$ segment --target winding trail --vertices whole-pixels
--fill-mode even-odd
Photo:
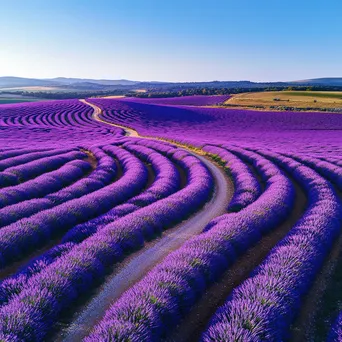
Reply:
[[[84,99],[80,99],[81,102],[93,108],[93,112],[92,116],[95,121],[115,127],[120,128],[124,130],[126,136],[135,137],[146,138],[144,137],[139,135],[137,131],[129,127],[117,124],[112,123],[104,120],[100,116],[102,113],[102,109],[99,107],[89,102]]]
[[[58,341],[79,341],[83,338],[88,335],[92,328],[103,316],[105,312],[113,301],[117,299],[134,284],[144,277],[149,270],[150,270],[172,251],[178,248],[188,239],[202,231],[209,221],[218,216],[226,213],[226,208],[233,195],[233,185],[223,170],[218,166],[204,157],[190,150],[186,149],[189,153],[193,154],[205,164],[213,176],[215,184],[214,192],[212,198],[204,207],[204,208],[193,215],[187,220],[168,230],[158,239],[152,242],[147,243],[142,250],[127,258],[127,260],[117,266],[115,270],[107,279],[96,294],[82,311],[77,313],[77,317],[68,328],[61,332]],[[100,117],[102,112],[100,108],[87,102],[86,100],[82,100],[82,102],[89,105],[94,109],[93,118],[97,121],[124,129],[127,136],[144,138],[153,140],[153,138],[141,136],[133,129],[107,122]],[[185,149],[183,146],[179,147]]]

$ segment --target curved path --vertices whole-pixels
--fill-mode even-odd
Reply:
[[[211,199],[202,210],[193,215],[187,220],[167,231],[158,240],[149,243],[139,252],[134,254],[121,264],[117,268],[83,310],[66,330],[62,332],[58,340],[69,341],[79,341],[89,333],[91,329],[102,317],[112,302],[120,297],[124,291],[128,290],[131,286],[139,280],[162,259],[168,255],[171,251],[180,247],[186,240],[202,231],[209,221],[216,217],[225,213],[227,205],[231,199],[233,194],[233,186],[222,169],[217,166],[206,158],[191,151],[187,150],[201,160],[207,167],[210,171],[215,181],[215,190]],[[90,105],[94,110],[93,116],[95,120],[118,127],[123,128],[129,136],[145,138],[139,135],[135,130],[126,128],[126,127],[109,123],[100,118],[101,110],[100,108],[83,100],[83,102]],[[145,139],[152,139],[149,136]]]
[[[129,127],[117,124],[114,124],[110,122],[108,122],[101,118],[100,116],[102,113],[102,109],[99,107],[89,102],[84,99],[80,99],[81,102],[93,108],[93,112],[92,116],[94,120],[104,124],[110,125],[111,126],[120,128],[124,130],[126,136],[135,137],[141,137],[136,130],[129,128]]]

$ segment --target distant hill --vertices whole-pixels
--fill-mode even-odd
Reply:
[[[25,78],[17,77],[8,76],[4,77],[0,77],[0,88],[8,88],[23,87],[40,86],[44,87],[47,86],[53,86],[57,85],[55,82],[48,80]]]
[[[0,77],[0,93],[10,93],[23,94],[45,98],[68,98],[89,96],[114,95],[146,96],[147,93],[156,97],[193,95],[200,94],[232,94],[236,93],[269,90],[280,90],[290,87],[301,89],[305,89],[309,87],[315,90],[323,90],[338,91],[342,90],[342,78],[322,78],[302,80],[290,82],[254,82],[246,80],[236,81],[216,81],[194,82],[179,82],[135,81],[123,79],[116,80],[102,79],[90,79],[61,77],[46,79],[27,78],[6,76],[7,77]],[[144,94],[139,93],[143,88]]]
[[[146,81],[142,82],[123,79],[119,80],[95,79],[68,78],[62,77],[47,79],[19,78],[19,77],[0,77],[0,88],[32,87],[34,86],[47,87],[59,87],[75,89],[77,88],[86,89],[100,89],[101,85],[105,89],[108,87],[149,87],[154,86],[162,88],[165,87],[184,87],[188,88],[201,87],[227,87],[232,88],[236,87],[239,88],[243,87],[250,88],[274,86],[283,86],[287,83],[277,82],[268,82],[262,83],[247,81],[226,81],[192,82],[172,82],[150,81]]]
[[[119,85],[134,85],[140,83],[136,81],[127,80],[123,79],[119,80],[112,80],[100,79],[101,80],[94,79],[89,79],[71,78],[59,77],[57,78],[47,79],[47,81],[58,82],[56,83],[69,85],[81,83],[83,84],[87,83],[112,86]]]
[[[342,86],[342,77],[332,77],[330,78],[319,78],[303,80],[295,81],[294,81],[290,83],[301,84],[317,85],[334,86]]]
[[[50,79],[42,79],[26,78],[7,76],[5,77],[0,77],[0,88],[6,88],[29,87],[37,86],[42,87],[49,87],[72,86],[81,86],[83,89],[87,84],[90,89],[97,88],[96,85],[103,86],[132,86],[140,83],[136,81],[124,80],[96,80],[90,79],[68,78],[61,77]]]

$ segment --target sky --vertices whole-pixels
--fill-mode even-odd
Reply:
[[[200,81],[223,80],[287,81],[321,77],[342,77],[342,0],[288,0],[284,1],[264,0],[174,0],[170,1],[154,0],[0,0],[0,76],[14,76],[38,78],[67,77],[106,79],[126,79],[142,81]]]

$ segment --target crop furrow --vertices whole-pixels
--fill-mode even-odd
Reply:
[[[228,267],[232,266],[237,255],[240,255],[259,240],[261,236],[261,232],[265,233],[274,228],[286,218],[292,207],[294,194],[290,183],[272,163],[265,160],[259,155],[259,164],[263,165],[265,173],[265,180],[268,176],[269,185],[266,190],[254,203],[237,213],[223,215],[221,220],[217,220],[215,225],[210,225],[208,230],[190,240],[177,250],[169,255],[140,281],[120,297],[109,309],[103,319],[95,328],[89,339],[108,339],[112,336],[117,336],[118,340],[128,333],[131,338],[143,341],[158,340],[178,324],[180,320],[203,294],[208,286],[216,281]],[[253,215],[257,212],[265,213],[265,219],[260,216],[256,219]],[[286,197],[287,207],[281,202]],[[264,209],[270,206],[269,211]],[[250,219],[253,225],[248,224]],[[132,298],[128,303],[127,298]],[[252,157],[258,157],[254,153]]]
[[[208,145],[203,148],[204,152],[210,153],[210,155],[213,159],[221,164],[233,179],[235,191],[232,200],[227,208],[229,212],[237,212],[239,211],[256,200],[261,191],[261,187],[255,175],[251,172],[249,167],[227,150],[213,145]]]
[[[116,182],[79,198],[75,198],[59,205],[36,214],[26,219],[23,219],[1,229],[0,232],[0,261],[1,267],[5,267],[15,260],[22,258],[36,248],[40,248],[53,237],[59,236],[78,223],[84,222],[105,212],[115,205],[123,202],[137,193],[142,186],[144,186],[146,179],[146,172],[141,162],[126,151],[113,147],[107,149],[116,156],[124,166],[125,172],[123,176]]]
[[[249,277],[252,271],[263,261],[270,251],[290,230],[301,217],[305,211],[307,204],[307,198],[300,184],[283,169],[280,167],[281,171],[288,177],[294,187],[295,193],[293,208],[285,220],[265,234],[257,243],[245,251],[241,256],[237,253],[235,262],[213,283],[209,285],[205,292],[177,327],[166,339],[168,341],[186,341],[190,342],[195,340],[199,340],[201,335],[206,328],[211,318],[216,311],[218,307],[222,306],[234,288],[238,286]],[[270,185],[266,183],[266,188]]]
[[[66,305],[73,297],[70,291],[82,294],[96,284],[95,279],[101,279],[105,272],[105,268],[120,260],[120,250],[129,252],[143,245],[144,236],[149,237],[167,226],[188,216],[190,212],[194,211],[206,201],[211,191],[211,180],[205,168],[193,157],[187,157],[182,151],[183,163],[190,163],[195,171],[188,186],[177,193],[139,210],[131,217],[127,216],[107,226],[77,246],[68,254],[60,258],[41,272],[30,279],[25,287],[18,296],[14,296],[0,311],[4,312],[20,297],[28,294],[25,288],[30,288],[32,295],[41,291],[40,287],[50,279],[51,272],[56,274],[53,288],[63,295],[64,300],[50,312],[54,317],[64,310]],[[43,336],[51,325],[50,317],[44,316],[43,322],[39,319],[31,320],[32,314],[36,317],[38,307],[33,305],[31,313],[27,312],[28,323],[31,327],[34,334],[38,332],[33,326],[40,324],[39,336]],[[18,334],[22,336],[27,325],[16,328]],[[11,314],[5,319],[8,323],[14,318]],[[50,294],[55,297],[58,293],[53,290]],[[81,266],[85,261],[89,266]],[[37,289],[32,291],[32,286]],[[83,283],[86,280],[87,286]],[[174,216],[177,211],[177,217]]]
[[[217,208],[216,203],[225,202],[229,200],[228,195],[230,190],[226,188],[224,177],[210,163],[206,162],[209,168],[218,178],[216,183],[216,187],[220,184],[220,188],[216,188],[216,195],[205,207],[202,211],[192,216],[186,221],[176,226],[166,233],[158,241],[148,243],[142,251],[125,261],[124,265],[116,270],[103,287],[99,293],[95,294],[86,309],[80,313],[76,320],[62,336],[64,341],[80,340],[102,315],[108,306],[111,300],[116,298],[130,286],[136,282],[165,256],[181,245],[192,236],[199,233],[210,219],[223,212],[226,205],[223,203]],[[156,144],[153,143],[155,149]],[[149,147],[152,144],[148,143]]]
[[[340,228],[341,212],[339,202],[329,183],[309,168],[287,157],[283,157],[274,153],[264,152],[266,156],[278,162],[291,173],[304,188],[309,199],[309,206],[304,215],[289,232],[273,249],[261,265],[257,267],[250,277],[233,291],[226,304],[217,311],[203,337],[203,341],[222,340],[229,338],[241,338],[249,340],[258,340],[277,341],[287,339],[290,333],[290,325],[298,313],[301,301],[310,288]]]

